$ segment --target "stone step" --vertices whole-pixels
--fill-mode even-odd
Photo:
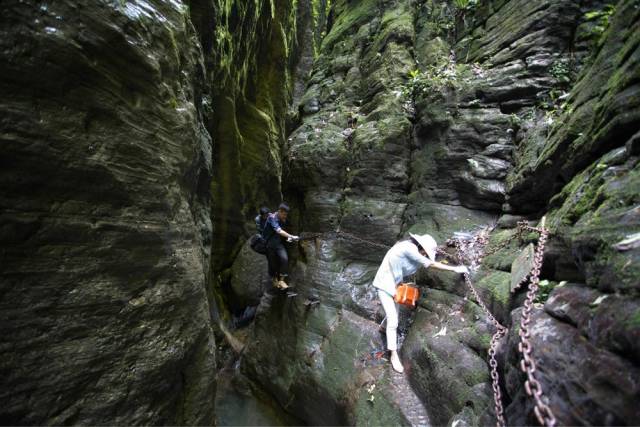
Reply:
[[[405,373],[401,374],[394,371],[391,374],[389,391],[392,402],[396,404],[409,423],[413,426],[431,426],[429,415],[424,405],[415,393],[409,383],[408,378]]]

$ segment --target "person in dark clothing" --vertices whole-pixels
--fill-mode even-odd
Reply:
[[[272,280],[273,286],[279,289],[285,289],[289,287],[284,280],[288,274],[288,255],[283,243],[284,238],[288,241],[298,241],[299,237],[286,232],[283,228],[287,223],[287,218],[289,211],[289,206],[283,203],[279,206],[278,211],[269,215],[264,228],[263,236],[267,242],[267,254],[269,274]]]
[[[256,216],[255,221],[257,229],[257,233],[261,235],[263,235],[264,228],[266,224],[269,214],[270,213],[268,208],[266,207],[262,207],[259,211],[259,215]]]

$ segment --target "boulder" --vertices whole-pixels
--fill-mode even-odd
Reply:
[[[231,268],[231,272],[230,285],[234,302],[242,307],[258,305],[262,296],[263,292],[271,287],[268,271],[267,260],[265,255],[259,254],[252,250],[248,240],[243,246],[235,260]]]
[[[640,299],[621,295],[609,294],[604,294],[580,284],[569,284],[554,289],[545,305],[545,311],[560,320],[575,326],[594,345],[604,348],[611,352],[622,355],[637,365],[640,360]]]
[[[443,425],[459,413],[469,411],[468,417],[472,420],[471,424],[477,424],[479,416],[491,402],[490,383],[485,357],[491,336],[490,325],[479,307],[461,297],[437,290],[426,290],[410,329],[402,350],[403,357],[410,360],[408,375],[417,394],[423,398],[434,424]]]
[[[479,178],[496,179],[500,179],[506,177],[507,173],[510,168],[511,164],[506,161],[501,159],[488,157],[483,155],[476,155],[468,160],[471,170],[472,175]]]
[[[518,285],[521,285],[523,281],[527,279],[530,275],[534,266],[534,257],[535,249],[533,244],[529,244],[524,248],[513,262],[511,267],[510,290],[512,293],[516,290]]]
[[[621,425],[634,424],[640,415],[638,406],[634,404],[640,391],[640,372],[637,366],[619,355],[596,346],[584,338],[580,330],[569,324],[552,317],[544,311],[537,309],[532,312],[531,342],[533,357],[536,363],[536,378],[541,384],[544,397],[560,425]],[[533,400],[526,396],[523,383],[525,378],[519,367],[520,355],[517,350],[518,337],[516,328],[512,328],[508,336],[505,373],[508,406],[505,411],[508,423],[512,425],[530,425],[536,423],[533,413]],[[520,310],[513,312],[513,324],[519,323]]]

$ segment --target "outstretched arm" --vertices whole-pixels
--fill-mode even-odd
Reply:
[[[268,222],[275,232],[279,235],[286,238],[287,239],[298,240],[298,237],[290,234],[281,228],[279,223],[275,218],[273,215],[268,218]]]
[[[282,229],[281,228],[277,230],[277,232],[278,234],[288,239],[297,240],[299,236],[295,236],[288,233]]]
[[[431,267],[442,270],[448,271],[452,271],[454,272],[463,274],[464,273],[468,273],[468,271],[467,267],[462,265],[458,266],[449,266],[449,265],[438,262],[432,262]]]

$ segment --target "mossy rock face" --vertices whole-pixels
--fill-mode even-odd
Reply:
[[[491,236],[490,246],[503,244],[515,234],[515,217],[548,211],[548,225],[562,217],[571,218],[578,234],[554,225],[542,274],[556,293],[561,280],[604,277],[580,241],[594,226],[587,217],[602,204],[603,184],[610,181],[610,175],[581,176],[582,181],[604,180],[593,188],[577,190],[581,183],[572,181],[577,169],[567,168],[561,182],[572,185],[547,208],[552,192],[544,179],[538,188],[526,188],[534,199],[544,192],[546,199],[537,204],[511,190],[538,173],[536,162],[548,149],[557,129],[538,105],[558,82],[550,72],[555,62],[567,60],[574,45],[572,29],[583,12],[572,0],[531,2],[520,0],[483,2],[454,23],[455,11],[441,2],[386,2],[340,0],[333,2],[330,27],[297,108],[299,121],[286,141],[281,190],[294,206],[294,228],[310,232],[324,232],[316,242],[302,242],[294,251],[295,266],[291,276],[301,300],[266,295],[249,346],[258,353],[267,342],[270,352],[249,356],[243,368],[288,404],[288,408],[308,422],[367,424],[382,411],[385,423],[404,424],[407,415],[396,407],[384,374],[350,365],[355,353],[384,345],[372,323],[382,318],[371,282],[387,247],[410,232],[432,234],[441,244],[456,231],[471,231],[494,222],[499,214],[511,214]],[[427,405],[437,425],[461,420],[470,424],[493,423],[486,353],[493,330],[485,314],[472,299],[458,274],[428,270],[417,276],[423,295],[402,351],[415,394]],[[473,278],[485,302],[500,321],[510,325],[510,269],[522,245],[537,241],[537,234],[531,232],[484,260],[483,270]],[[574,129],[590,125],[590,116],[566,117]],[[561,266],[560,258],[572,263],[576,254],[585,274]],[[507,376],[505,384],[519,393],[516,371]],[[610,169],[606,174],[632,176],[633,165],[626,170]],[[590,196],[582,206],[571,195],[583,191]],[[373,380],[384,384],[372,393],[362,389]],[[616,345],[627,345],[628,330],[615,330],[622,336]],[[301,303],[310,296],[321,301],[310,308]],[[608,167],[626,165],[631,155],[619,164],[607,159]],[[368,241],[334,233],[337,229]],[[451,37],[452,24],[456,24],[457,41]],[[585,50],[579,45],[576,56],[584,57]],[[585,111],[597,107],[585,100]],[[519,394],[513,394],[514,402],[523,403]],[[273,340],[273,328],[283,333]],[[524,414],[531,408],[514,406]],[[629,193],[629,203],[638,203]]]
[[[300,85],[307,75],[299,75],[309,70],[303,63],[312,60],[316,33],[326,18],[326,12],[320,4],[311,5],[287,1],[277,3],[263,2],[254,3],[232,0],[224,0],[208,14],[195,4],[193,9],[200,15],[197,25],[205,44],[213,112],[209,115],[206,125],[214,141],[213,157],[217,162],[212,183],[213,201],[212,221],[217,239],[213,249],[214,271],[219,272],[231,263],[252,227],[252,220],[260,206],[274,208],[281,200],[281,178],[283,174],[282,151],[284,147],[289,106],[294,95],[300,98]]]
[[[356,405],[352,425],[359,426],[381,425],[410,426],[412,425],[397,409],[388,399],[386,399],[381,387],[377,387],[373,393],[368,393],[366,388],[361,389]]]
[[[584,69],[566,102],[569,107],[555,121],[542,150],[519,162],[509,180],[510,203],[522,210],[539,210],[555,193],[559,192],[568,180],[610,150],[624,145],[637,130],[637,125],[640,120],[640,98],[637,87],[634,83],[640,69],[640,58],[638,54],[639,13],[635,1],[627,0],[618,3],[609,25],[589,67]]]
[[[411,360],[409,376],[415,390],[424,400],[435,424],[445,424],[455,415],[467,407],[473,411],[470,415],[475,421],[489,403],[489,378],[485,359],[490,338],[489,325],[480,308],[459,296],[443,291],[429,289],[425,292],[409,333],[403,346],[403,355]]]
[[[517,230],[513,229],[507,229],[505,230],[499,230],[491,233],[488,245],[485,251],[491,251],[492,253],[486,256],[483,260],[483,264],[485,267],[502,271],[511,271],[512,262],[517,258],[521,240],[515,237]],[[493,251],[498,248],[501,248],[499,250]]]
[[[503,324],[509,320],[511,295],[510,288],[511,278],[511,274],[499,271],[480,272],[474,279],[475,285],[483,301],[499,322]]]
[[[365,424],[377,417],[405,425],[409,425],[398,405],[398,397],[389,382],[389,365],[366,366],[369,355],[384,348],[377,324],[349,312],[321,305],[311,309],[305,307],[301,299],[289,298],[285,295],[268,296],[271,309],[259,315],[242,364],[243,371],[260,382],[278,401],[288,411],[310,423],[353,424]],[[261,340],[265,329],[270,330],[277,329],[281,333],[269,340]],[[375,384],[374,391],[368,392],[369,387]],[[287,363],[277,363],[286,357]],[[264,301],[262,307],[266,308]]]
[[[588,284],[604,291],[618,290],[637,294],[639,288],[638,278],[640,274],[639,260],[640,252],[637,247],[625,250],[616,249],[615,245],[634,233],[640,225],[640,215],[635,213],[639,198],[637,188],[640,188],[640,170],[638,157],[630,155],[624,147],[612,151],[574,178],[552,202],[558,207],[552,210],[549,215],[549,223],[555,233],[562,236],[570,247]]]

